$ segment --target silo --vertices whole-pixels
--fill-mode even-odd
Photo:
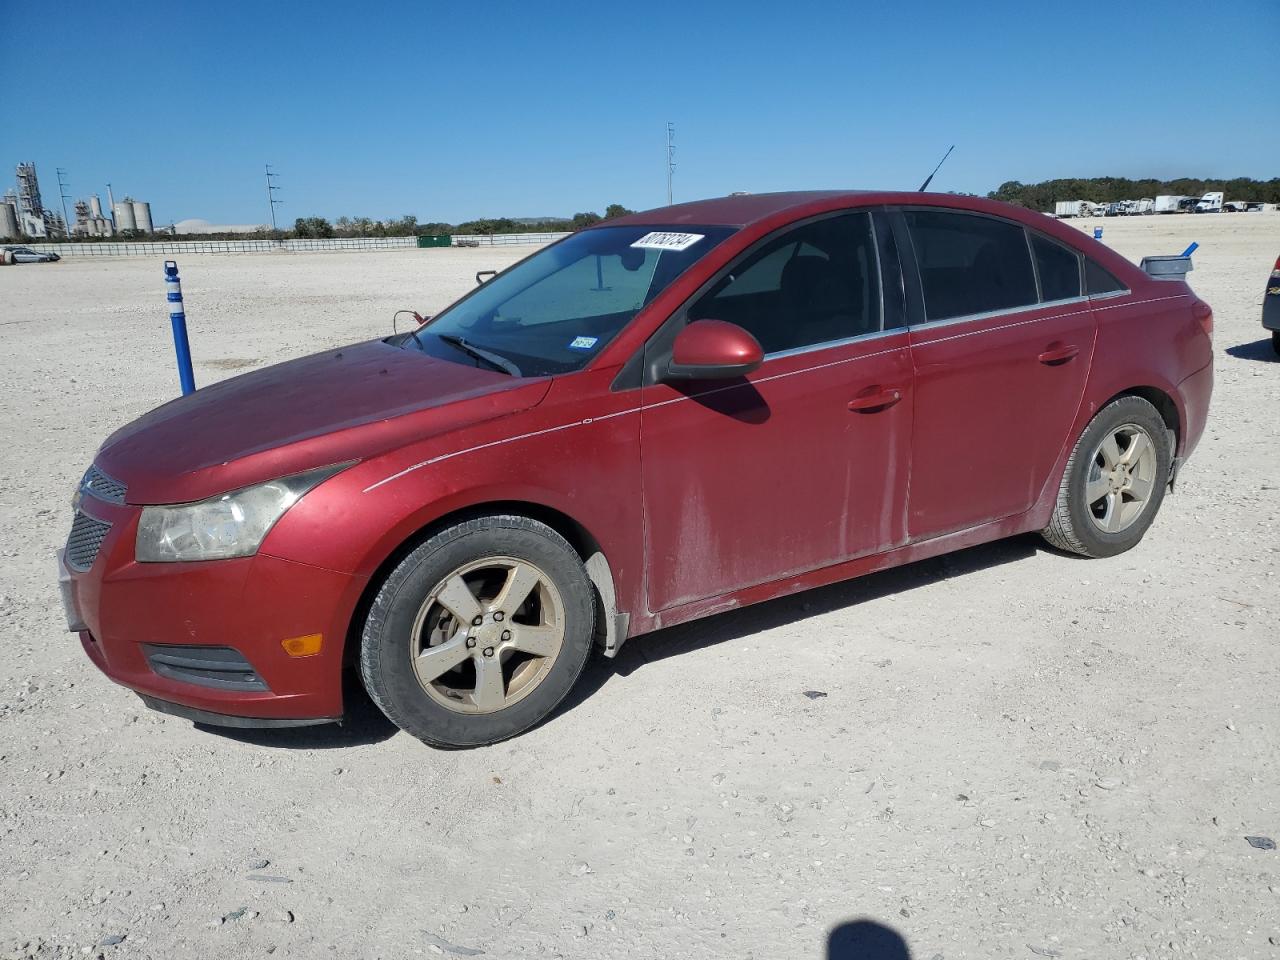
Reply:
[[[153,227],[149,202],[136,201],[132,201],[132,205],[137,229],[149,234],[153,232]]]
[[[97,195],[93,195],[90,199],[91,218],[96,219],[100,219],[103,217],[103,213],[100,199]]]
[[[12,204],[0,202],[0,240],[16,240],[19,236],[16,209]]]
[[[137,223],[131,198],[127,198],[114,204],[113,211],[116,229],[120,232],[137,229]]]

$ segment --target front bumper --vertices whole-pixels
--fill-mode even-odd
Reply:
[[[367,581],[358,577],[260,553],[251,557],[193,563],[137,563],[133,554],[140,508],[83,497],[79,510],[111,526],[88,570],[75,570],[61,554],[59,575],[69,627],[78,633],[86,654],[112,680],[140,694],[148,706],[202,722],[232,725],[297,725],[338,720],[343,714],[342,679],[343,655],[348,625]],[[190,651],[208,647],[211,660],[225,654],[251,671],[255,682],[229,682],[217,671],[192,672],[168,668],[156,648],[168,648],[190,658]],[[291,658],[280,645],[283,639],[320,633],[324,639],[318,655]]]

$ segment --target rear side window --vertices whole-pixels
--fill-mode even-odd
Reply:
[[[1038,302],[1034,272],[1024,230],[1020,225],[992,218],[948,211],[904,211],[914,248],[924,295],[926,319],[932,321],[1030,306]]]
[[[1065,247],[1041,235],[1032,233],[1032,246],[1039,278],[1042,301],[1048,302],[1081,297],[1081,272],[1079,255]]]
[[[1091,259],[1085,257],[1085,278],[1087,293],[1091,295],[1097,295],[1128,290],[1126,286],[1108,271]]]

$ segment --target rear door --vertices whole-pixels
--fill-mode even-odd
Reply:
[[[877,236],[868,212],[831,216],[784,230],[747,251],[653,339],[648,348],[655,364],[684,323],[702,318],[734,322],[754,334],[767,354],[764,365],[744,379],[695,383],[655,383],[651,363],[642,395],[641,448],[649,608],[656,612],[790,576],[905,542],[905,509],[911,422],[911,366],[896,277],[883,304],[876,238],[889,242],[887,223]]]
[[[910,338],[917,387],[908,529],[914,541],[1022,513],[1036,501],[1069,434],[1082,398],[1094,346],[1095,321],[1081,287],[1081,258],[1075,251],[1016,223],[991,216],[934,208],[904,209],[895,220],[916,267],[905,267],[915,305]]]

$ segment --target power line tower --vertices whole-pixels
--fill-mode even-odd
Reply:
[[[667,125],[666,160],[667,190],[667,202],[668,206],[672,204],[673,200],[672,182],[674,170],[676,165],[674,158],[675,151],[674,136],[674,125],[671,121]]]
[[[63,215],[64,228],[68,238],[70,235],[70,223],[67,216],[67,201],[69,197],[65,180],[67,173],[64,168],[56,168],[56,173],[61,196]]]
[[[266,164],[265,169],[269,203],[271,215],[272,228],[273,232],[278,232],[278,228],[276,218],[276,206],[282,204],[284,201],[275,199],[274,193],[282,189],[273,183],[273,180],[279,177],[279,174],[272,172],[270,164]]]

